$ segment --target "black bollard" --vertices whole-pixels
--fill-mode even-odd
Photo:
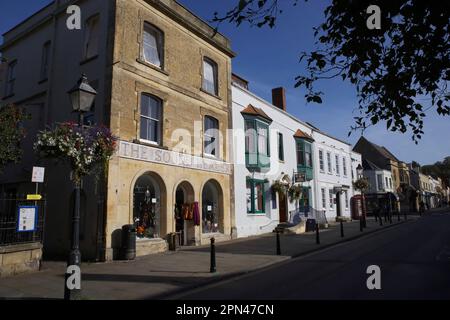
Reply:
[[[320,244],[320,236],[319,229],[319,225],[320,224],[316,223],[316,244]]]
[[[216,264],[215,247],[215,238],[212,238],[210,239],[211,243],[211,256],[210,271],[211,273],[215,273],[216,271]]]
[[[359,220],[360,230],[360,232],[363,232],[363,217],[361,216]]]
[[[343,222],[341,219],[340,224],[340,228],[341,236],[343,239],[344,235],[344,229]]]
[[[407,219],[407,213],[408,212],[404,211],[404,216],[405,222]]]
[[[392,215],[390,212],[389,217],[389,221],[391,225],[393,223],[392,219]]]
[[[381,216],[380,215],[379,221],[379,225],[382,226],[383,226],[383,221],[381,220],[383,220]]]
[[[400,213],[398,210],[397,213],[398,222],[400,222]]]
[[[277,255],[281,255],[281,251],[280,238],[280,233],[278,229],[276,231],[276,253]]]

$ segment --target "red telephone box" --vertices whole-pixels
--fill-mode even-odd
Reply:
[[[351,216],[353,220],[359,220],[362,215],[365,214],[366,214],[366,210],[363,199],[365,199],[360,195],[356,195],[351,198]]]

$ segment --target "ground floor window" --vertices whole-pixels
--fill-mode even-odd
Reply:
[[[348,209],[349,207],[349,202],[348,191],[344,191],[345,203],[345,208]]]
[[[251,179],[247,179],[247,213],[252,214],[261,213],[265,213],[265,196],[264,181],[262,180]]]
[[[331,189],[329,189],[329,208],[332,209],[334,208],[333,190]]]
[[[220,232],[220,220],[221,210],[220,203],[221,191],[220,187],[217,182],[213,181],[208,181],[205,185],[202,192],[202,227],[203,233],[215,233]]]
[[[158,184],[151,175],[142,175],[137,181],[134,188],[133,201],[133,215],[138,238],[160,238],[160,189]]]

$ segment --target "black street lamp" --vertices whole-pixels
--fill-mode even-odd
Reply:
[[[68,93],[70,97],[73,111],[78,113],[78,125],[83,131],[83,119],[84,113],[89,112],[95,99],[97,92],[89,85],[87,77],[83,74],[75,87],[71,89]],[[75,208],[72,219],[72,231],[71,248],[68,260],[68,266],[76,266],[80,267],[81,261],[81,254],[79,246],[80,213],[80,191],[82,182],[81,178],[75,182]],[[80,299],[81,290],[68,288],[67,279],[70,274],[66,274],[64,297],[67,300],[71,300]]]
[[[366,211],[365,204],[364,193],[362,189],[361,188],[361,193],[362,211],[362,217],[361,215],[362,220],[362,224],[365,229],[367,227],[366,222],[365,209]],[[358,179],[362,179],[363,177],[363,168],[361,164],[358,164],[357,168],[356,169],[358,177]]]

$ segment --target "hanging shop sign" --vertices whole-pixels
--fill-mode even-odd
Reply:
[[[212,172],[227,174],[231,174],[231,164],[224,162],[186,154],[151,147],[132,143],[124,141],[120,141],[119,146],[119,152],[118,150],[119,157],[156,163],[181,167]]]
[[[44,182],[45,168],[43,167],[33,167],[32,176],[32,182],[35,183],[42,183]]]

